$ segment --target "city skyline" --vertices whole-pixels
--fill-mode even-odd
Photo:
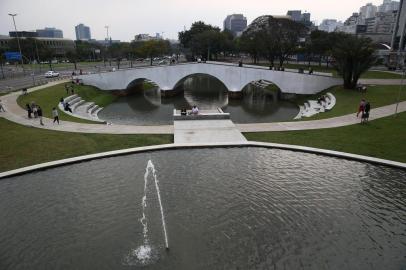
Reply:
[[[146,2],[125,0],[121,0],[119,6],[114,2],[102,0],[81,2],[77,0],[68,1],[57,1],[41,0],[37,1],[5,0],[0,3],[0,9],[5,13],[0,15],[0,34],[7,35],[9,31],[13,31],[12,21],[6,13],[17,13],[16,21],[19,32],[40,29],[46,27],[55,27],[62,30],[65,38],[75,39],[75,26],[82,23],[90,27],[94,39],[102,39],[106,37],[105,25],[109,25],[109,36],[124,41],[132,41],[135,35],[141,33],[148,33],[153,35],[157,33],[163,33],[164,38],[177,39],[178,32],[189,28],[193,22],[200,20],[218,27],[223,28],[223,22],[227,15],[240,13],[247,17],[248,24],[259,16],[267,14],[272,15],[285,15],[288,10],[300,10],[310,12],[312,20],[320,24],[323,19],[335,19],[343,21],[354,12],[358,12],[360,7],[370,2],[375,5],[381,5],[383,0],[366,1],[362,0],[342,0],[339,6],[333,9],[330,3],[320,0],[287,0],[282,3],[275,1],[254,0],[249,3],[238,1],[224,1],[220,3],[213,0],[209,0],[203,3],[192,3],[188,1],[180,0],[171,1],[153,0]],[[138,6],[142,6],[142,11],[137,12]],[[111,13],[117,10],[121,13]],[[59,11],[64,10],[68,12]]]

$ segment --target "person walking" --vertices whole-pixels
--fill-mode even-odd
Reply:
[[[370,107],[370,103],[368,102],[366,102],[363,113],[362,118],[362,123],[367,123],[369,121]]]
[[[53,119],[53,123],[57,122],[59,126],[59,115],[57,110],[55,106],[52,110],[52,114],[54,121]]]
[[[39,117],[38,116],[38,106],[34,104],[31,105],[31,106],[34,117],[35,118]]]
[[[365,103],[365,99],[362,99],[359,106],[358,111],[356,115],[358,117],[360,113],[362,114],[364,110]]]
[[[0,99],[0,113],[1,111],[5,112],[5,110],[2,102]]]
[[[32,115],[32,110],[29,104],[27,102],[26,107],[28,115],[28,118],[31,119],[32,117],[31,113]]]
[[[43,113],[42,115],[42,110],[40,106],[37,106],[37,114],[40,120],[40,125],[44,125],[43,121],[41,120],[43,120],[42,117]]]

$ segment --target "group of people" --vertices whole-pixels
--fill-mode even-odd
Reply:
[[[323,95],[317,99],[317,103],[321,105],[324,103],[326,103],[326,97],[327,96]]]
[[[28,118],[39,118],[40,122],[40,125],[44,125],[43,120],[43,112],[41,107],[33,102],[31,102],[31,104],[26,103],[26,109],[28,114]],[[53,123],[57,122],[59,125],[59,114],[55,106],[52,110],[52,115],[54,120]]]
[[[371,107],[369,102],[364,99],[362,99],[359,106],[358,111],[356,115],[358,118],[361,113],[361,123],[367,123],[369,120],[369,116]]]
[[[189,115],[197,115],[199,114],[199,110],[197,106],[195,105],[194,105],[191,110],[191,112],[189,112]],[[181,109],[181,115],[186,115],[188,114],[186,109]]]

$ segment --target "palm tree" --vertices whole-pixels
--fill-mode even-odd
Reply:
[[[340,75],[343,77],[345,89],[354,89],[362,73],[366,71],[375,63],[376,59],[373,54],[374,50],[372,42],[369,38],[359,37],[347,34],[342,34],[341,38],[337,39],[335,44],[332,50],[332,55],[335,60],[335,67]]]

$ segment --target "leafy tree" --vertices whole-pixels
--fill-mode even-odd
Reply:
[[[169,41],[161,40],[150,40],[148,41],[142,42],[139,47],[137,47],[136,51],[136,55],[146,58],[147,57],[149,57],[152,65],[152,58],[154,57],[161,56],[170,52],[170,45]]]
[[[344,88],[349,89],[354,89],[362,73],[366,71],[375,63],[376,59],[374,55],[374,48],[372,42],[369,38],[359,37],[347,34],[341,34],[338,36],[334,36],[335,38],[340,37],[336,42],[332,51],[332,55],[335,60],[335,67],[344,80]]]
[[[259,17],[252,22],[244,33],[241,39],[243,42],[245,50],[254,56],[254,63],[260,54],[261,55],[265,56],[273,66],[275,60],[278,59],[281,66],[287,58],[297,50],[300,42],[300,38],[305,36],[308,30],[303,24],[288,19],[280,18],[275,18],[269,15]]]

